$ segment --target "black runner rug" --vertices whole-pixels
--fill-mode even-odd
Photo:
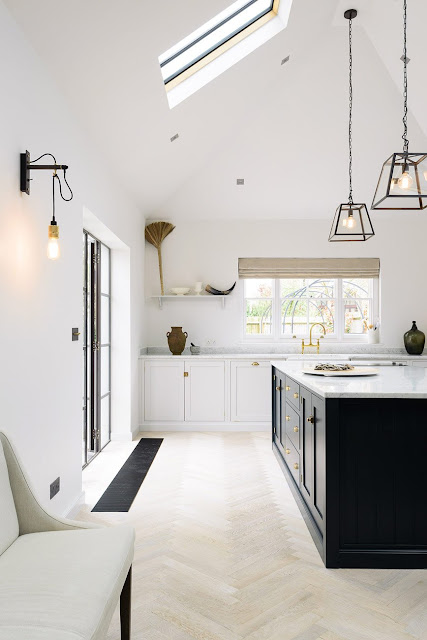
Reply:
[[[92,512],[128,512],[153,461],[161,445],[163,438],[142,438],[125,463],[117,474],[92,510]]]

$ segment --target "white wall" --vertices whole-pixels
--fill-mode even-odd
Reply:
[[[0,294],[2,312],[0,316],[1,354],[0,393],[0,427],[11,435],[42,501],[49,504],[49,485],[57,476],[61,476],[61,491],[49,505],[59,512],[65,512],[81,493],[82,342],[71,342],[71,328],[82,326],[82,240],[83,208],[87,208],[130,248],[130,284],[131,316],[130,339],[130,371],[132,406],[120,427],[130,435],[132,427],[137,428],[137,349],[143,341],[143,216],[112,177],[101,155],[97,153],[70,113],[61,95],[0,1],[0,75],[1,81],[0,120]],[[51,213],[51,178],[48,172],[34,173],[30,196],[19,192],[19,153],[26,149],[35,157],[45,152],[53,152],[59,161],[69,165],[68,177],[75,194],[72,203],[57,202],[57,217],[60,227],[62,256],[58,262],[49,262],[46,257],[47,229]]]
[[[237,259],[242,257],[379,257],[381,261],[381,298],[380,307],[382,326],[381,341],[389,347],[403,347],[402,334],[410,328],[412,319],[417,319],[419,327],[427,333],[427,307],[425,293],[425,274],[427,270],[427,254],[425,248],[427,225],[427,213],[384,212],[372,213],[376,236],[368,241],[360,243],[327,243],[331,221],[290,220],[257,222],[230,221],[226,222],[179,222],[171,235],[163,243],[165,290],[178,286],[191,286],[199,279],[221,289],[230,287],[237,278]],[[224,311],[218,301],[168,301],[160,311],[154,300],[147,301],[148,346],[168,346],[165,335],[172,325],[182,326],[189,334],[189,341],[206,346],[208,340],[215,340],[215,346],[232,346],[242,343],[242,296],[240,284],[227,300]],[[150,245],[146,250],[146,291],[148,296],[159,293],[159,287],[156,251]]]

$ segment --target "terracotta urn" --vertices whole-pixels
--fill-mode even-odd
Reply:
[[[171,331],[166,334],[167,336],[169,348],[173,355],[181,355],[185,348],[186,340],[188,336],[187,332],[183,332],[181,327],[171,327]]]

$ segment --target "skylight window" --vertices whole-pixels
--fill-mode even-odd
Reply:
[[[237,0],[232,5],[158,57],[161,71],[171,107],[181,101],[270,38],[287,25],[292,0]],[[178,96],[171,100],[170,95],[180,84],[190,79],[184,92],[181,88]],[[255,39],[252,45],[248,44],[249,39],[262,31],[264,35]],[[270,21],[277,23],[273,29],[266,28]],[[203,76],[194,81],[194,75]],[[242,40],[245,40],[245,47],[241,47]],[[204,71],[209,65],[209,72]]]

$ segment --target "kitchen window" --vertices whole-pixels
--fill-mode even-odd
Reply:
[[[338,341],[347,341],[362,342],[367,340],[367,328],[378,321],[378,278],[353,278],[349,277],[335,278],[325,277],[291,278],[250,278],[243,281],[244,311],[244,337],[254,341],[260,340],[273,341],[308,337],[311,327],[316,323],[322,323],[326,330],[326,338]]]

